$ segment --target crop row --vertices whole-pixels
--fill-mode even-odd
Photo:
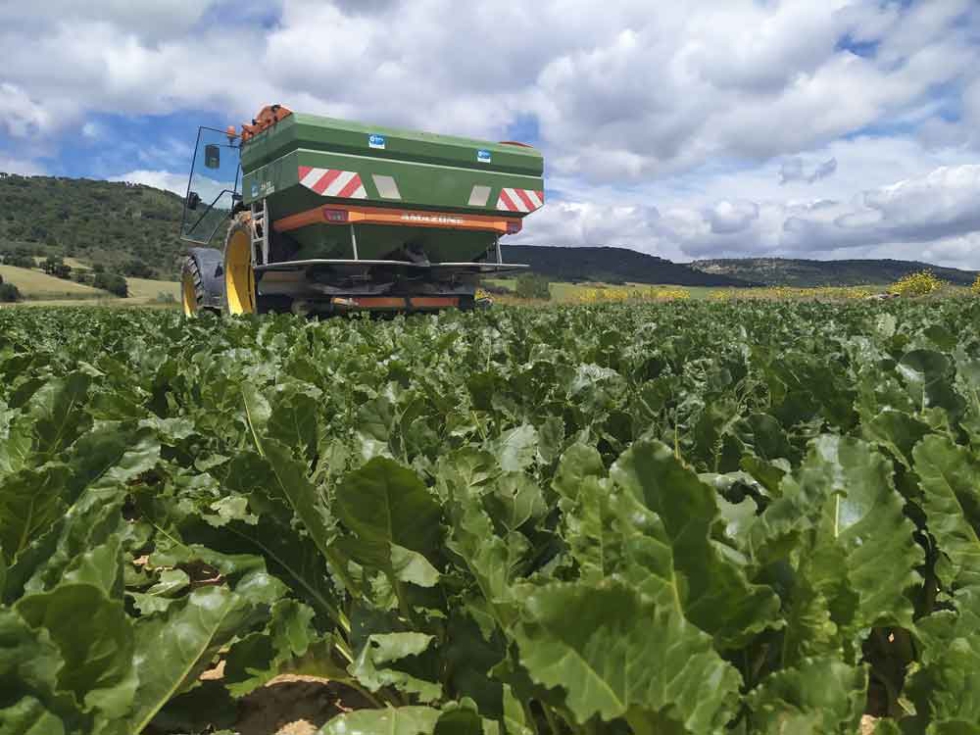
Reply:
[[[976,733],[980,710],[980,303],[674,303],[510,309],[403,319],[302,322],[290,317],[187,321],[165,312],[30,309],[0,313],[0,733],[200,732],[234,725],[236,702],[283,672],[328,677],[366,705],[326,723],[325,733],[856,733],[863,714],[875,715],[879,733]],[[222,677],[200,677],[220,662]]]

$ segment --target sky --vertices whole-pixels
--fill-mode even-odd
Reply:
[[[980,0],[542,0],[512,3],[480,3],[455,0],[85,0],[0,0],[0,171],[134,181],[184,192],[197,127],[246,123],[266,104],[279,102],[296,111],[493,140],[521,140],[541,148],[546,160],[546,208],[530,216],[514,242],[543,245],[608,245],[626,247],[678,261],[718,257],[897,258],[980,270]]]

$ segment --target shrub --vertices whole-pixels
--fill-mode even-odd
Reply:
[[[69,279],[71,274],[71,267],[65,264],[61,256],[49,255],[41,265],[42,270],[46,273],[62,279]]]
[[[0,302],[10,303],[20,301],[22,296],[18,289],[14,284],[8,283],[3,283],[1,278],[0,280]]]
[[[980,276],[979,274],[971,287],[971,292],[975,295],[980,296]]]
[[[550,284],[547,278],[534,274],[523,274],[517,278],[515,293],[518,297],[528,299],[550,300],[551,296],[550,291]]]
[[[3,257],[4,264],[14,267],[25,268],[36,268],[36,263],[30,256],[17,253],[13,254],[8,254]]]
[[[128,297],[128,286],[125,278],[121,275],[117,273],[102,272],[96,274],[93,280],[93,287],[100,289],[105,290],[116,296],[123,298]]]
[[[139,259],[135,259],[127,263],[123,268],[123,274],[131,277],[147,279],[152,279],[154,275],[154,271],[143,261]]]
[[[900,279],[889,287],[889,292],[904,296],[921,296],[931,294],[940,291],[945,283],[929,270],[924,270],[909,274]]]

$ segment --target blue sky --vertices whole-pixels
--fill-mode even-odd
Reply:
[[[182,190],[198,125],[241,124],[267,103],[280,102],[296,110],[439,132],[531,142],[546,155],[548,205],[528,220],[519,241],[544,245],[620,245],[679,260],[747,256],[911,258],[980,269],[980,4],[973,0],[704,0],[693,3],[653,3],[648,0],[550,0],[501,6],[436,0],[304,0],[213,2],[202,0],[158,0],[151,4],[114,0],[48,0],[40,4],[0,4],[0,47],[8,50],[0,70],[0,170],[135,181]]]

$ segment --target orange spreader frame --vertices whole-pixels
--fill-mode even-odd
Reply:
[[[323,205],[274,221],[273,228],[278,232],[286,232],[308,226],[323,224],[333,225],[370,224],[493,232],[500,235],[513,234],[521,231],[521,218],[489,215],[482,215],[359,206]]]

